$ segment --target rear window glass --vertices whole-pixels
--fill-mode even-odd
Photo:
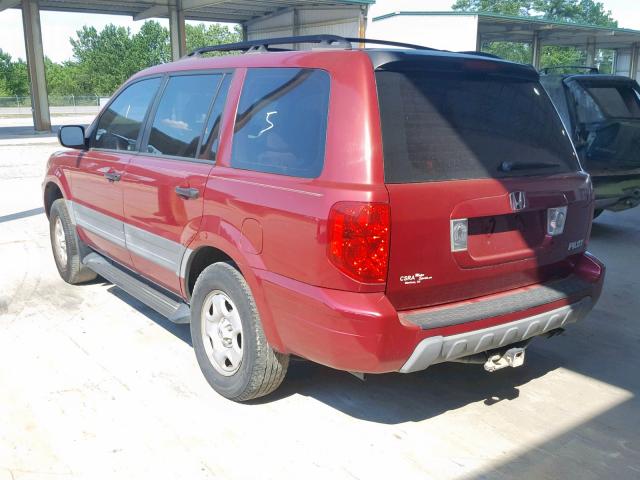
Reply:
[[[587,89],[590,94],[600,106],[605,114],[610,117],[621,118],[640,118],[640,100],[637,92],[628,86],[610,86],[606,87],[590,87]]]
[[[314,178],[320,175],[324,160],[330,81],[328,72],[316,69],[280,68],[249,69],[245,79],[235,124],[231,165],[236,168],[307,178]]]
[[[578,169],[573,149],[556,111],[541,85],[537,82],[491,74],[465,74],[444,72],[408,71],[385,71],[376,72],[383,138],[385,177],[387,183],[400,183],[550,174],[574,171]]]

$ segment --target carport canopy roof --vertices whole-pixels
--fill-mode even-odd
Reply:
[[[374,22],[382,19],[402,15],[411,16],[415,15],[436,16],[478,16],[478,35],[485,41],[531,42],[533,33],[537,32],[541,42],[545,44],[563,46],[582,47],[588,43],[595,43],[599,48],[608,49],[627,48],[636,43],[640,43],[640,31],[631,29],[607,27],[578,23],[547,20],[536,17],[513,16],[483,12],[458,12],[400,11],[374,18]]]
[[[222,0],[182,0],[182,9],[186,19],[190,20],[241,23],[273,13],[286,8],[321,7],[340,7],[366,5],[374,4],[376,0]],[[112,14],[132,16],[134,20],[142,20],[157,17],[168,17],[169,5],[175,5],[177,0],[40,0],[40,10],[70,12]],[[0,11],[7,8],[20,7],[20,0],[0,0]]]

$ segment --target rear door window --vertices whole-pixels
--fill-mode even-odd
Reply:
[[[195,158],[212,101],[218,89],[219,83],[223,76],[222,74],[203,74],[201,75],[182,75],[170,77],[162,95],[154,116],[146,148],[147,153],[158,155],[189,158]]]
[[[314,178],[320,175],[324,161],[330,82],[328,72],[317,69],[283,68],[255,68],[247,72],[235,122],[231,166],[237,168],[307,178]]]
[[[405,183],[462,179],[495,178],[514,176],[554,174],[579,170],[573,148],[554,107],[541,85],[535,81],[501,75],[447,72],[431,72],[413,69],[404,71],[377,71],[376,76],[382,124],[385,176],[386,183]]]
[[[139,81],[125,88],[109,106],[99,119],[92,145],[93,148],[116,150],[133,151],[137,149],[137,142],[140,131],[150,105],[161,82],[161,78],[153,78]]]

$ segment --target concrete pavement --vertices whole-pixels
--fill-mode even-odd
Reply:
[[[196,364],[187,327],[173,325],[115,287],[99,282],[76,287],[65,284],[57,275],[49,245],[47,222],[41,208],[40,185],[48,154],[57,148],[52,138],[36,141],[17,138],[0,141],[0,448],[0,479],[97,478],[197,479],[344,478],[572,479],[640,479],[640,325],[640,208],[619,214],[604,213],[595,223],[589,249],[605,261],[609,270],[601,302],[586,320],[557,338],[535,341],[527,351],[525,367],[488,374],[475,365],[444,364],[416,374],[371,376],[363,383],[351,375],[306,362],[294,362],[282,387],[272,396],[248,405],[234,404],[215,394],[207,385]]]

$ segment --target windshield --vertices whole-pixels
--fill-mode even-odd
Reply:
[[[398,71],[376,71],[383,138],[386,183],[405,183],[459,179],[496,178],[515,176],[555,174],[579,170],[573,148],[556,111],[542,86],[536,81],[488,73],[431,72],[422,70]]]
[[[634,90],[630,85],[619,85],[615,86],[597,86],[587,87],[587,91],[599,106],[603,112],[607,117],[640,119],[640,99],[638,91]]]

